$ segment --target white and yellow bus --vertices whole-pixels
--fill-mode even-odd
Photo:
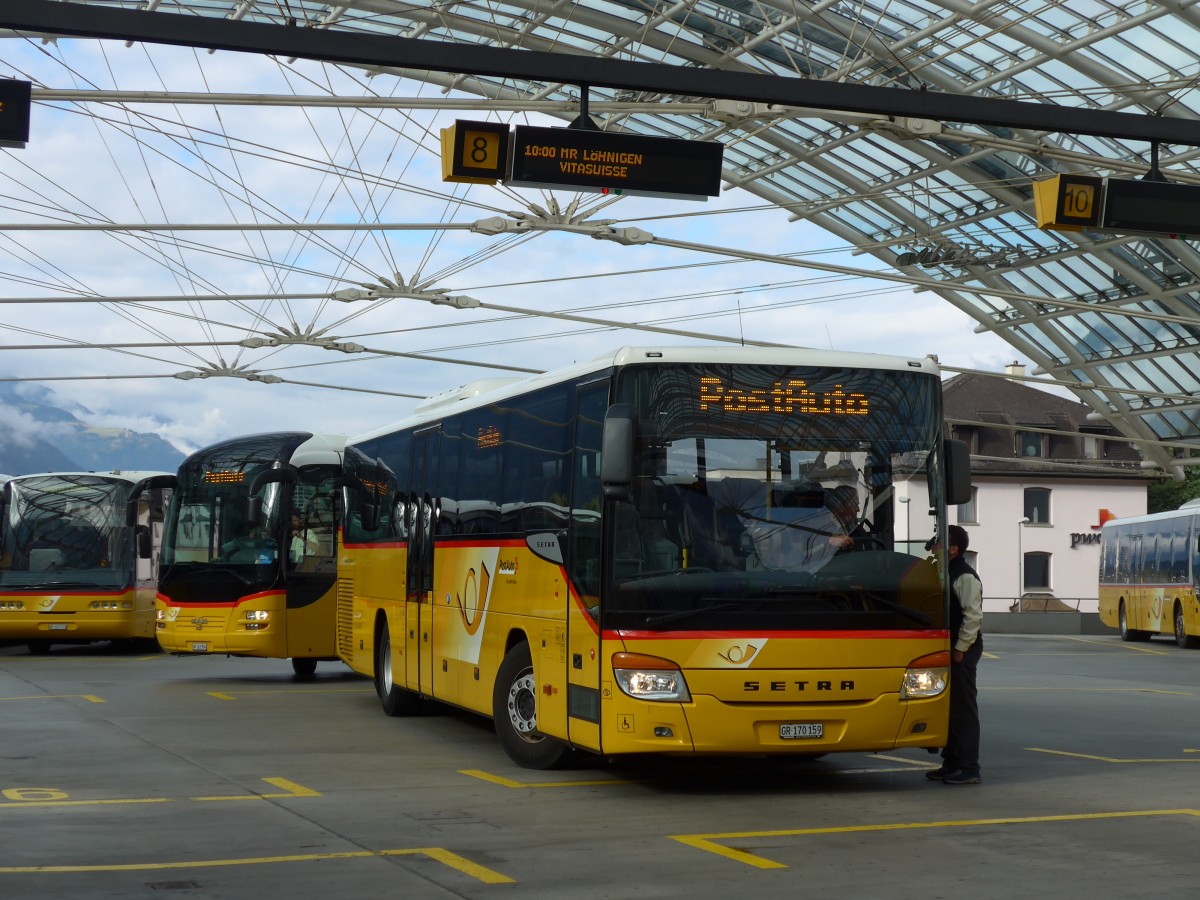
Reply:
[[[340,513],[339,488],[345,437],[307,432],[278,432],[243,437],[216,443],[190,456],[181,464],[168,515],[157,606],[156,636],[163,650],[176,654],[217,654],[291,660],[296,677],[312,677],[320,660],[336,660],[335,631],[336,531]]]
[[[165,505],[173,477],[170,473],[113,471],[35,474],[10,478],[4,483],[0,509],[0,641],[25,642],[32,653],[47,653],[54,644],[76,644],[107,640],[154,640],[154,598]]]
[[[1144,641],[1156,634],[1172,635],[1179,646],[1185,648],[1200,646],[1200,596],[1196,587],[1200,572],[1200,501],[1190,501],[1176,510],[1107,521],[1101,531],[1100,565],[1098,594],[1100,619],[1118,630],[1123,641]]]
[[[346,512],[339,575],[338,653],[349,666],[374,680],[385,713],[408,715],[427,697],[492,717],[502,746],[518,765],[552,767],[570,747],[600,754],[785,754],[813,757],[830,752],[942,746],[947,736],[949,643],[945,562],[924,553],[926,539],[945,527],[945,508],[969,495],[969,458],[964,444],[943,439],[940,382],[935,361],[791,349],[665,348],[620,350],[598,360],[514,383],[471,386],[432,398],[410,420],[351,439],[345,453]],[[928,499],[929,514],[919,541],[896,542],[897,484],[911,478]],[[857,512],[833,516],[834,499],[857,501]]]

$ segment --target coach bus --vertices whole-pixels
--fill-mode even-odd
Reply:
[[[386,714],[413,714],[427,697],[492,717],[503,749],[522,767],[550,768],[570,749],[603,754],[788,754],[811,758],[831,752],[943,746],[947,735],[949,645],[946,559],[895,537],[897,483],[912,479],[929,503],[925,536],[944,532],[947,507],[969,497],[969,458],[964,443],[944,440],[939,373],[935,361],[791,349],[665,348],[620,350],[598,360],[511,384],[470,386],[429,399],[407,421],[353,438],[346,447],[343,552],[339,567],[338,652],[351,669],[372,678]]]
[[[12,477],[5,482],[0,500],[0,641],[25,642],[32,653],[45,654],[53,645],[105,641],[154,641],[154,598],[165,505],[173,475],[164,472],[115,471],[52,473]]]
[[[280,432],[248,436],[220,442],[194,453],[181,464],[168,513],[157,604],[156,636],[163,650],[176,654],[217,654],[290,660],[298,678],[312,677],[320,660],[337,660],[335,641],[336,530],[340,512],[339,490],[345,437],[307,432]]]
[[[1101,531],[1099,586],[1099,613],[1102,621],[1118,630],[1123,641],[1144,641],[1156,634],[1172,635],[1179,646],[1185,648],[1200,646],[1200,598],[1197,587],[1200,570],[1200,499],[1183,504],[1176,510],[1107,521]]]

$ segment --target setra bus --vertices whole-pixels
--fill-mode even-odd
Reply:
[[[45,654],[53,645],[102,641],[154,641],[154,597],[166,502],[173,477],[170,473],[113,470],[109,472],[77,472],[34,474],[7,478],[0,501],[0,641],[25,642],[32,653]]]
[[[340,514],[339,490],[345,437],[307,432],[277,432],[220,441],[191,455],[181,464],[168,513],[157,602],[156,636],[163,649],[173,654],[224,654],[233,656],[290,659],[297,678],[312,677],[320,660],[336,660],[335,633],[336,530]]]
[[[1144,641],[1156,634],[1172,635],[1179,646],[1185,648],[1200,646],[1200,594],[1196,585],[1200,576],[1200,500],[1191,500],[1175,510],[1106,521],[1101,530],[1098,600],[1100,618],[1107,625],[1117,628],[1123,641]]]
[[[895,539],[896,484],[910,478],[927,485],[929,517],[924,534],[944,533],[946,507],[969,497],[969,457],[964,444],[943,439],[940,379],[935,361],[792,349],[666,348],[620,350],[598,360],[513,383],[470,386],[429,399],[407,421],[358,436],[346,445],[343,555],[339,564],[338,653],[353,670],[372,678],[386,714],[413,714],[427,697],[492,717],[504,751],[525,768],[552,767],[571,748],[602,754],[787,754],[814,758],[829,752],[943,746],[947,736],[949,645],[946,561]]]

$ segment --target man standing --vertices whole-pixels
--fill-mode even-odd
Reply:
[[[979,759],[980,727],[977,697],[977,667],[983,648],[981,628],[982,618],[982,585],[978,576],[963,556],[969,544],[969,534],[960,526],[948,526],[947,548],[951,586],[950,622],[952,647],[949,730],[946,746],[942,750],[943,765],[926,773],[928,778],[953,785],[982,783]]]

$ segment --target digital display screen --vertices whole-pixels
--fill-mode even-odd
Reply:
[[[245,472],[225,470],[211,470],[204,473],[203,479],[206,483],[217,484],[235,484],[245,482]]]
[[[500,430],[494,426],[483,426],[478,429],[477,436],[477,449],[485,449],[498,447],[501,443],[502,439]]]
[[[830,390],[812,390],[804,379],[779,379],[765,387],[749,389],[728,384],[724,377],[713,375],[701,375],[698,380],[699,409],[706,411],[711,408],[726,412],[831,415],[869,415],[870,401],[868,395],[859,391],[846,391],[839,383]]]

